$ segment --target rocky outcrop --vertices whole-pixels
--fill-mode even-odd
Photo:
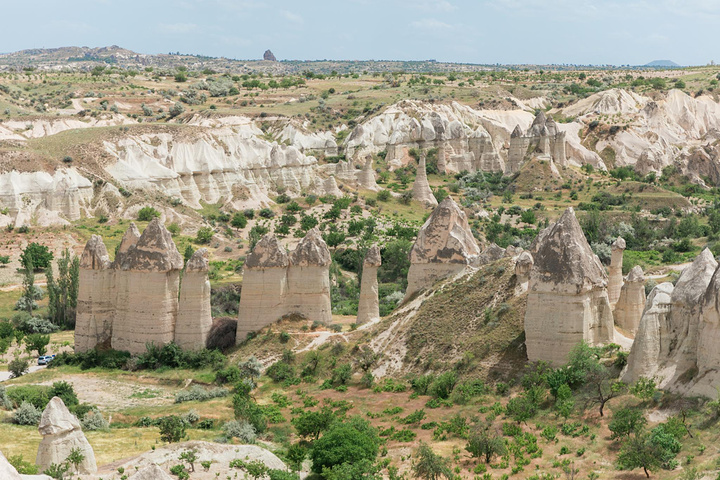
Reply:
[[[623,283],[622,267],[623,263],[623,253],[626,247],[626,242],[622,237],[618,237],[611,245],[611,262],[609,268],[608,295],[611,305],[614,306],[618,301]]]
[[[271,61],[273,62],[277,61],[277,60],[272,51],[268,49],[268,50],[265,51],[263,55],[263,60],[267,61]]]
[[[127,296],[129,302],[117,302],[116,313],[113,323],[112,345],[115,350],[126,350],[132,353],[143,353],[146,349],[146,344],[151,343],[161,345],[173,342],[175,338],[175,326],[177,321],[180,272],[184,262],[174,243],[170,234],[158,218],[154,218],[148,225],[134,246],[130,247],[126,255],[122,257],[122,263],[116,266],[116,276],[118,284],[122,285],[122,294]]]
[[[357,318],[356,323],[360,325],[376,320],[380,318],[379,309],[377,270],[382,265],[381,255],[379,247],[375,245],[370,248],[367,252],[364,260],[362,274]]]
[[[518,257],[515,263],[516,287],[516,294],[522,294],[527,292],[530,275],[534,262],[532,255],[526,251],[522,251]]]
[[[285,316],[295,315],[324,323],[330,323],[332,316],[330,297],[329,267],[331,262],[330,252],[318,229],[312,228],[289,256],[273,235],[268,234],[261,239],[245,262],[236,338],[238,344],[244,341],[249,333],[257,331]]]
[[[211,288],[208,274],[209,266],[207,249],[201,248],[196,250],[186,264],[181,283],[177,319],[175,327],[175,343],[185,349],[198,349],[205,348],[208,335],[212,326],[212,317],[210,300],[211,296]]]
[[[92,235],[81,255],[79,273],[79,284],[76,314],[75,341],[75,351],[79,353],[88,351],[99,345],[109,346],[112,335],[112,323],[116,308],[114,275],[108,253],[101,237],[96,235]]]
[[[375,173],[372,166],[373,162],[372,157],[369,155],[365,162],[363,167],[357,175],[357,180],[358,188],[361,189],[373,191],[379,191],[380,187],[376,184]]]
[[[15,468],[8,462],[4,455],[0,451],[0,479],[7,480],[22,480],[19,474]]]
[[[91,474],[97,472],[97,468],[93,450],[82,431],[78,419],[72,415],[59,397],[53,397],[48,404],[42,415],[38,429],[43,438],[39,446],[36,461],[42,472],[54,464],[60,464],[64,463],[71,451],[76,448],[84,455],[84,459],[78,466],[78,472],[82,474]]]
[[[172,477],[158,466],[157,464],[152,464],[148,466],[140,469],[127,480],[172,480]]]
[[[481,253],[478,257],[477,261],[477,265],[483,265],[487,264],[492,263],[506,256],[506,250],[494,243],[490,243]]]
[[[339,188],[336,181],[334,176],[331,176],[322,181],[321,190],[323,193],[323,195],[328,195],[338,197],[342,197],[343,195],[342,191]]]
[[[547,118],[544,112],[540,111],[535,118],[529,129],[525,132],[517,125],[511,135],[506,168],[508,172],[513,173],[519,171],[529,154],[537,155],[544,154],[557,164],[563,165],[567,163],[565,132],[560,130],[552,118]]]
[[[627,383],[633,383],[641,377],[652,378],[657,372],[661,361],[660,354],[662,341],[661,336],[668,334],[665,326],[668,322],[672,304],[673,284],[666,282],[655,287],[648,296],[646,306],[641,318],[629,356],[627,365],[622,374],[622,380]]]
[[[607,294],[607,276],[598,258],[592,251],[575,216],[573,209],[569,207],[557,222],[540,233],[532,249],[534,263],[530,275],[525,323],[526,346],[529,361],[546,361],[554,365],[564,364],[571,349],[582,341],[595,345],[612,342],[614,338],[613,318]]]
[[[720,379],[717,374],[720,369],[720,359],[717,355],[717,338],[714,334],[717,317],[718,294],[720,290],[718,265],[710,251],[706,248],[689,267],[685,268],[673,289],[665,288],[670,296],[669,302],[663,297],[661,306],[651,292],[636,335],[636,339],[628,359],[628,368],[622,378],[633,381],[640,377],[656,377],[660,387],[678,392],[712,396],[716,395],[714,387]],[[654,315],[654,310],[659,310],[662,315]]]
[[[118,248],[115,261],[110,264],[105,246],[100,237],[94,236],[87,242],[80,264],[77,320],[76,325],[75,348],[79,353],[101,346],[128,351],[135,354],[144,352],[148,343],[162,345],[175,341],[185,348],[203,348],[212,323],[210,308],[210,289],[207,274],[207,252],[202,248],[191,258],[185,271],[182,291],[180,291],[180,274],[184,263],[170,235],[158,218],[148,224],[141,236],[135,225],[131,223]]]
[[[288,280],[287,314],[294,314],[315,321],[327,324],[331,323],[332,317],[330,294],[329,267],[332,261],[329,250],[318,229],[314,228],[309,230],[289,257]]]
[[[450,196],[438,205],[420,230],[410,254],[411,265],[408,274],[408,285],[405,298],[407,299],[419,291],[430,287],[440,280],[456,274],[477,263],[480,250],[469,226],[466,215]]]
[[[420,156],[416,177],[412,189],[412,199],[428,207],[433,208],[438,205],[438,203],[430,188],[427,177],[426,166],[426,153],[423,151]]]
[[[644,287],[645,280],[643,271],[640,266],[635,266],[628,274],[625,279],[617,302],[614,309],[614,319],[617,326],[626,332],[634,336],[637,331],[646,304],[645,285]]]

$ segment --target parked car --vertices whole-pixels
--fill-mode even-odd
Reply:
[[[44,356],[39,356],[38,359],[38,365],[41,366],[46,365],[55,358],[55,355],[48,355]]]

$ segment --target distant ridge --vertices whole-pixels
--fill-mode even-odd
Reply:
[[[672,61],[668,60],[656,60],[651,62],[643,66],[648,67],[679,67],[681,66]]]

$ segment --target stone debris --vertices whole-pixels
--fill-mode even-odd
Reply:
[[[556,366],[566,363],[568,352],[583,340],[593,345],[613,342],[615,333],[612,314],[607,293],[607,276],[598,258],[592,251],[575,216],[574,209],[568,208],[556,223],[541,232],[531,250],[534,261],[528,287],[529,291],[525,319],[526,344],[529,361],[546,361]]]
[[[97,467],[93,450],[82,431],[78,418],[71,414],[63,402],[59,397],[53,397],[43,412],[38,429],[43,438],[39,446],[35,463],[40,467],[40,471],[44,471],[53,464],[63,464],[73,449],[79,449],[84,456],[84,460],[78,465],[78,472],[82,474],[91,474],[97,472]]]
[[[373,245],[367,252],[364,260],[361,283],[357,318],[356,325],[361,325],[376,320],[380,318],[379,305],[377,271],[382,263],[379,246]]]
[[[83,253],[80,267],[75,349],[80,353],[102,345],[136,354],[145,352],[147,342],[162,345],[178,340],[184,348],[194,349],[203,348],[211,324],[210,311],[210,295],[207,270],[207,260],[202,252],[195,255],[189,264],[181,292],[180,277],[184,262],[169,233],[158,218],[151,221],[141,236],[134,224],[130,225],[121,242],[114,262],[109,263],[106,249],[100,237],[94,236],[89,240]],[[184,311],[180,312],[179,297]]]
[[[411,264],[408,275],[408,286],[405,299],[424,289],[431,287],[438,281],[461,272],[469,266],[477,264],[480,249],[473,235],[464,212],[451,198],[447,197],[434,210],[419,232],[410,254],[410,260]]]
[[[331,263],[330,252],[318,229],[310,229],[289,257],[273,235],[264,236],[246,260],[243,278],[243,288],[241,294],[236,341],[240,343],[247,338],[248,333],[257,331],[285,316],[294,315],[328,324],[332,321],[330,294],[329,267]]]
[[[645,285],[645,280],[643,271],[640,266],[634,266],[625,278],[617,303],[615,304],[614,315],[615,324],[626,332],[635,335],[637,330],[646,304]]]
[[[620,296],[620,292],[623,284],[622,268],[623,262],[623,253],[626,247],[626,242],[622,237],[618,237],[612,244],[611,249],[611,262],[609,268],[608,295],[611,305],[615,306]]]
[[[426,168],[426,153],[423,151],[420,155],[420,157],[415,180],[413,184],[412,195],[413,200],[417,201],[427,207],[432,208],[436,207],[438,203],[430,188],[427,177]]]

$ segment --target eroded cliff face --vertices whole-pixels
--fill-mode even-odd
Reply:
[[[607,293],[608,278],[597,256],[592,252],[572,209],[568,208],[558,221],[540,233],[531,251],[534,262],[530,275],[525,323],[527,353],[529,361],[546,361],[554,365],[561,365],[567,362],[567,356],[571,349],[582,341],[595,345],[612,342],[615,334],[612,312]]]

